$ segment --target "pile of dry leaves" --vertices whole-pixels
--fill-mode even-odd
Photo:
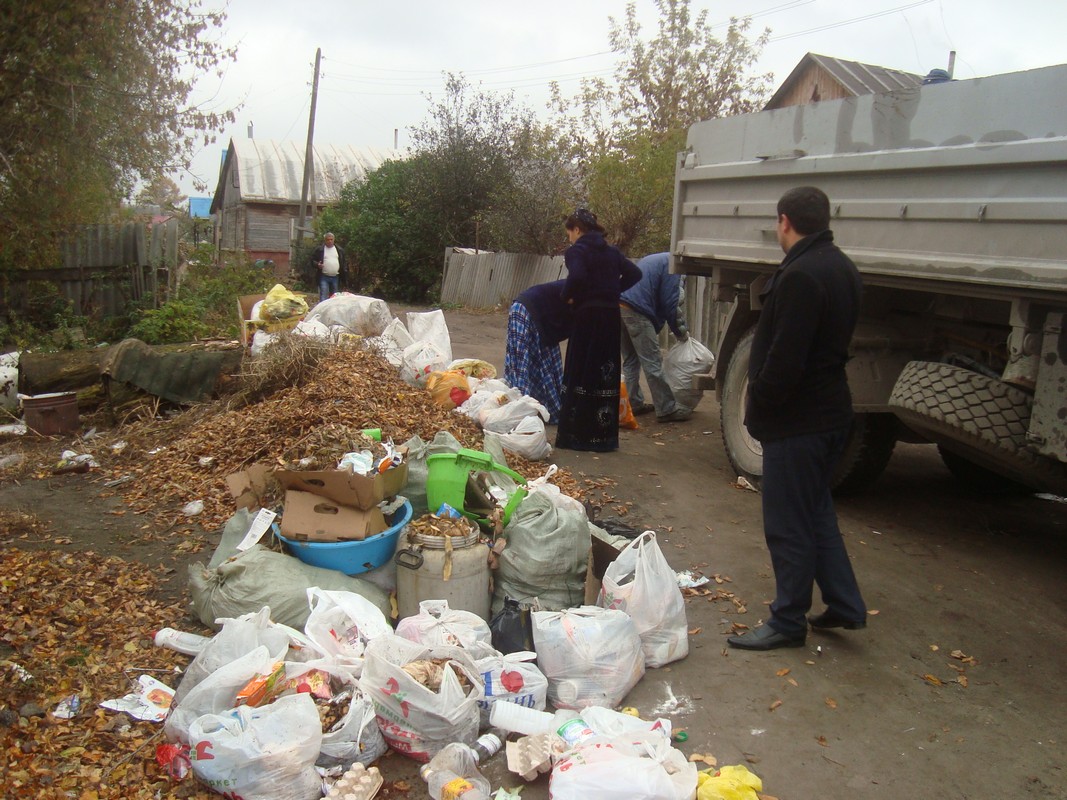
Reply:
[[[482,431],[472,420],[434,403],[426,390],[405,383],[385,358],[361,348],[332,348],[319,359],[314,368],[303,372],[300,383],[276,390],[257,401],[242,405],[225,399],[186,411],[173,419],[144,421],[115,433],[108,442],[113,447],[119,438],[126,444],[115,457],[100,461],[112,479],[127,479],[117,490],[135,512],[169,511],[190,501],[202,500],[206,506],[199,519],[208,530],[221,524],[233,513],[233,501],[225,485],[225,476],[255,464],[287,465],[320,452],[323,429],[355,432],[367,428],[381,428],[383,438],[402,444],[415,434],[429,442],[438,431],[449,431],[464,447],[482,448]],[[544,473],[546,465],[511,456],[508,464],[529,479]],[[567,494],[579,493],[570,475],[562,474],[554,479]]]

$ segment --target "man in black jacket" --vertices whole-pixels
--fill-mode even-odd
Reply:
[[[347,266],[344,252],[340,246],[335,244],[335,237],[333,233],[325,233],[323,244],[318,246],[311,256],[312,274],[319,288],[320,296],[320,301],[327,299],[333,294],[346,287],[347,281]]]
[[[745,634],[728,638],[730,646],[754,651],[804,645],[808,627],[858,629],[866,626],[866,609],[840,532],[830,490],[833,473],[847,440],[853,413],[845,369],[849,343],[856,324],[862,287],[860,276],[852,261],[833,244],[828,196],[815,187],[797,187],[786,192],[778,202],[777,238],[786,256],[761,293],[762,309],[752,345],[745,425],[763,447],[762,503],[765,535],[775,575],[776,595],[765,624]],[[813,584],[818,584],[828,610],[805,620],[812,603]]]

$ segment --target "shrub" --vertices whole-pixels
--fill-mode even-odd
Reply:
[[[139,319],[130,330],[128,335],[150,344],[163,344],[187,342],[206,335],[210,330],[203,320],[204,308],[197,303],[180,300],[171,300],[159,308],[142,311]]]

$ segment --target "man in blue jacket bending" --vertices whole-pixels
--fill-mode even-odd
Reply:
[[[642,274],[640,281],[620,295],[622,326],[621,344],[622,356],[622,374],[634,414],[639,415],[654,411],[658,422],[681,422],[691,418],[692,410],[678,405],[664,374],[658,335],[666,323],[680,342],[688,339],[688,333],[681,307],[681,276],[669,272],[669,254],[665,252],[649,255],[636,263]],[[653,403],[645,403],[640,383],[641,368],[645,373]]]

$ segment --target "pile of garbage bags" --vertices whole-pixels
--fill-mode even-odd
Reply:
[[[201,646],[176,688],[157,756],[177,780],[189,773],[218,792],[247,799],[306,800],[321,797],[354,764],[370,765],[391,749],[428,766],[422,772],[427,779],[446,761],[454,767],[456,745],[473,748],[484,731],[491,730],[497,743],[506,738],[509,769],[528,781],[549,770],[553,798],[604,796],[593,791],[624,779],[627,798],[692,798],[696,794],[698,771],[672,744],[670,719],[642,720],[613,710],[651,666],[686,654],[684,606],[660,613],[661,622],[634,622],[627,603],[663,586],[633,586],[629,593],[608,582],[597,603],[556,611],[529,611],[533,650],[504,652],[496,645],[516,641],[507,624],[492,623],[440,600],[423,601],[418,614],[400,620],[395,628],[373,601],[353,592],[312,587],[306,590],[306,621],[301,630],[274,620],[271,607],[218,621],[221,630]],[[657,549],[651,532],[619,566],[626,571]],[[477,758],[492,756],[483,749],[473,751],[472,774],[458,777],[477,781]]]

